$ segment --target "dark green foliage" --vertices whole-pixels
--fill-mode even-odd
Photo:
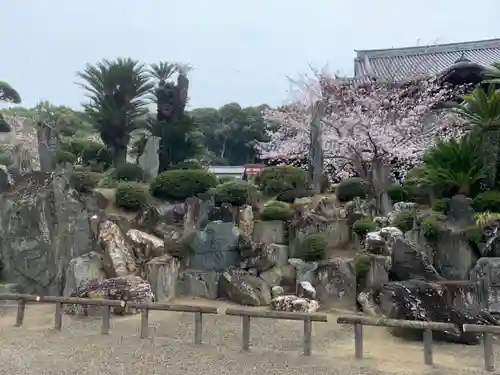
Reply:
[[[70,184],[73,188],[79,192],[83,193],[87,193],[91,191],[98,186],[99,181],[102,177],[102,174],[93,172],[86,171],[82,171],[76,172],[76,171],[71,174],[70,179]]]
[[[393,223],[394,226],[400,229],[404,232],[410,231],[413,227],[414,215],[412,211],[408,209],[406,210],[402,210],[396,214]]]
[[[151,194],[155,197],[166,200],[182,200],[205,192],[217,185],[217,179],[215,175],[204,170],[174,170],[160,173],[151,184]]]
[[[438,241],[442,234],[443,230],[443,223],[438,220],[434,217],[428,217],[422,221],[420,225],[422,233],[426,239],[432,242]]]
[[[0,153],[0,165],[4,165],[8,167],[9,166],[12,164],[12,160],[9,154],[1,152]]]
[[[222,176],[218,178],[219,185],[220,184],[224,184],[224,183],[237,180],[237,178],[233,176]]]
[[[256,188],[251,184],[245,181],[239,180],[233,180],[235,181],[230,181],[223,184],[220,184],[215,187],[215,204],[229,203],[233,205],[240,206],[247,204],[251,204],[254,198],[256,192]]]
[[[181,169],[184,170],[199,169],[203,169],[203,167],[199,161],[195,160],[187,160],[181,162],[177,164],[172,165],[169,169],[170,170],[177,170]]]
[[[113,159],[111,151],[104,145],[100,143],[96,142],[88,142],[84,147],[81,154],[82,162],[85,165],[90,166],[94,166],[98,167],[103,171],[107,169],[111,166]]]
[[[141,182],[145,181],[145,173],[139,165],[130,163],[126,163],[116,168],[111,175],[114,180],[121,181],[130,181]]]
[[[269,196],[276,195],[284,191],[294,189],[299,189],[306,190],[308,187],[307,173],[304,169],[286,165],[281,166],[265,167],[258,176],[255,182],[259,185],[259,189]]]
[[[324,233],[314,233],[309,235],[305,238],[301,244],[300,258],[308,262],[317,261],[321,260],[325,258],[325,254],[328,244],[327,239]]]
[[[310,197],[314,196],[314,192],[310,190],[300,189],[290,189],[292,190],[287,190],[280,193],[276,196],[276,200],[289,203],[294,203],[295,199],[298,198],[306,197]]]
[[[271,201],[266,204],[260,214],[260,219],[264,221],[269,221],[280,220],[284,221],[292,219],[293,215],[293,211],[287,203],[276,201]]]
[[[97,142],[94,142],[86,139],[76,138],[70,138],[65,140],[64,140],[61,145],[61,150],[63,150],[69,152],[73,154],[77,157],[81,157],[83,153],[83,151],[86,147],[88,144],[92,149],[92,147],[96,148],[92,144]]]
[[[118,181],[113,178],[109,175],[106,175],[99,181],[98,186],[100,188],[116,188],[118,184]]]
[[[64,163],[75,164],[77,160],[77,156],[75,155],[70,152],[62,150],[58,150],[56,154],[56,159],[58,163]]]
[[[387,192],[392,202],[405,202],[409,200],[409,195],[406,189],[402,186],[398,184],[393,184],[388,188]]]
[[[448,198],[440,198],[442,199],[437,199],[432,202],[432,207],[431,205],[432,210],[437,212],[441,212],[445,214],[447,213],[449,209],[450,199]]]
[[[480,228],[477,226],[473,226],[465,230],[465,236],[467,241],[473,244],[477,244],[484,241],[484,231]]]
[[[342,181],[337,185],[336,192],[337,199],[341,202],[347,202],[352,200],[357,197],[364,198],[366,197],[366,182],[362,179],[358,177],[353,177]]]
[[[478,212],[484,212],[488,211],[493,212],[500,212],[500,191],[495,191],[488,191],[479,194],[475,197],[473,201],[474,209]]]
[[[147,205],[150,197],[149,192],[148,186],[146,185],[135,182],[126,182],[124,183],[120,183],[117,188],[115,197],[116,205],[119,207],[129,211],[136,211],[143,207]]]
[[[361,218],[353,223],[352,230],[360,239],[363,239],[369,231],[370,232],[375,231],[377,228],[376,224],[375,224],[371,218]]]
[[[363,255],[359,255],[354,258],[354,267],[356,276],[361,278],[367,275],[371,267],[371,260],[369,256]]]

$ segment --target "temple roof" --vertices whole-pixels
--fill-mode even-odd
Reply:
[[[465,61],[489,67],[492,63],[500,62],[500,38],[487,40],[413,47],[370,50],[356,50],[357,55],[355,59],[355,78],[360,79],[374,77],[380,80],[398,81],[410,79],[419,76],[435,75],[448,69],[456,63]]]

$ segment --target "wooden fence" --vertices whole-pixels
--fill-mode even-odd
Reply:
[[[337,318],[337,323],[342,324],[349,324],[354,326],[355,356],[358,359],[363,358],[363,325],[372,326],[396,328],[407,328],[423,330],[423,340],[424,362],[427,365],[433,365],[433,344],[432,331],[446,331],[458,333],[458,328],[455,324],[438,322],[418,321],[401,320],[382,318],[377,318],[355,315],[349,316],[341,316]],[[496,326],[476,325],[466,324],[461,327],[464,332],[475,332],[483,334],[484,354],[484,366],[487,371],[491,372],[495,370],[494,362],[493,339],[492,334],[500,334],[500,327]]]
[[[149,314],[151,310],[163,311],[186,312],[194,314],[194,343],[198,345],[202,344],[203,314],[221,314],[219,310],[212,306],[197,306],[162,303],[139,303],[120,300],[110,300],[49,296],[38,296],[22,294],[0,294],[0,301],[17,301],[16,327],[22,327],[24,320],[27,302],[55,304],[54,325],[55,330],[61,331],[62,327],[63,305],[99,306],[102,310],[101,334],[108,335],[110,330],[111,307],[130,308],[141,309],[140,338],[148,338]],[[428,365],[433,365],[433,331],[453,331],[458,332],[458,327],[451,323],[400,320],[381,318],[375,318],[358,315],[339,316],[336,323],[354,325],[355,357],[359,359],[363,358],[363,325],[398,328],[407,328],[423,330],[423,340],[424,362]],[[298,313],[271,311],[261,311],[239,308],[229,308],[224,311],[225,315],[242,317],[242,351],[250,351],[250,340],[251,318],[261,318],[300,321],[304,322],[303,352],[305,356],[310,356],[312,352],[312,322],[327,322],[327,316],[323,314]],[[500,326],[489,326],[465,324],[460,328],[465,332],[475,332],[483,334],[484,350],[484,366],[487,371],[494,371],[493,335],[500,334]]]

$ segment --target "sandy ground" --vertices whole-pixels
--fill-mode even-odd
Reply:
[[[213,375],[278,374],[371,374],[375,375],[406,374],[474,375],[484,373],[482,346],[464,346],[437,342],[434,348],[434,367],[423,365],[422,343],[418,342],[407,342],[392,336],[384,328],[365,327],[365,360],[355,360],[352,328],[335,324],[336,314],[329,314],[329,323],[313,323],[313,356],[307,357],[302,356],[302,341],[303,325],[299,322],[258,319],[252,320],[251,333],[252,348],[250,353],[241,353],[241,318],[220,315],[204,317],[203,346],[193,345],[193,314],[157,311],[151,314],[150,325],[151,338],[141,340],[139,336],[140,316],[113,317],[111,334],[107,336],[100,335],[100,317],[64,317],[62,332],[52,331],[54,306],[46,305],[28,305],[24,327],[14,328],[15,308],[4,308],[0,318],[1,349],[0,354],[0,374],[11,375],[24,374],[120,375],[127,374],[141,375],[180,374]],[[500,362],[497,358],[496,373],[500,373]],[[222,303],[216,305],[222,310],[229,305]],[[211,300],[194,303],[215,304]],[[500,346],[497,341],[495,349],[498,354]]]

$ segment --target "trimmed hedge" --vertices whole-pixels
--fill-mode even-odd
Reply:
[[[440,198],[442,199],[437,199],[433,201],[431,207],[433,211],[445,213],[446,214],[449,210],[450,199],[448,198]]]
[[[308,179],[307,172],[301,168],[285,165],[279,166],[267,167],[262,170],[259,175],[257,175],[255,181],[261,191],[263,191],[266,195],[271,196],[276,195],[282,192],[293,189],[297,189],[308,190]]]
[[[361,218],[354,222],[352,228],[353,233],[355,233],[361,240],[365,237],[367,233],[375,231],[377,228],[376,224],[374,223],[372,219],[368,218]]]
[[[238,206],[242,206],[246,204],[251,204],[256,194],[256,188],[251,184],[246,181],[238,180],[234,180],[221,184],[217,185],[214,190],[215,204],[229,203]]]
[[[392,201],[393,202],[405,202],[409,200],[409,195],[406,189],[402,186],[398,184],[392,184],[388,189],[387,191],[388,195]]]
[[[113,160],[112,153],[105,145],[95,142],[89,141],[84,147],[81,154],[82,163],[85,165],[93,166],[100,169],[104,171],[109,168],[112,164]]]
[[[211,188],[217,187],[217,176],[202,169],[193,169],[191,170],[169,170],[158,175],[151,184],[150,187],[151,194],[155,197],[165,200],[183,200],[206,192]]]
[[[484,212],[488,211],[493,212],[500,212],[500,191],[487,191],[477,195],[473,200],[474,208],[476,212]]]
[[[310,197],[314,196],[314,192],[310,190],[300,189],[290,189],[292,190],[288,190],[284,191],[276,196],[276,200],[289,203],[294,203],[295,199],[298,198],[306,197]]]
[[[203,167],[199,161],[195,160],[186,160],[176,164],[175,164],[169,167],[169,170],[194,170],[203,169]]]
[[[307,262],[317,261],[321,260],[325,258],[325,254],[328,244],[326,236],[322,233],[312,233],[303,240],[301,244],[300,258]]]
[[[143,207],[147,205],[149,201],[149,190],[147,185],[141,184],[137,182],[126,182],[118,185],[115,196],[116,205],[119,207],[129,211],[136,211]]]
[[[394,218],[393,223],[394,226],[400,229],[404,232],[410,231],[413,227],[414,216],[412,210],[400,210],[402,211],[398,212]]]
[[[269,201],[264,207],[260,215],[260,219],[263,221],[273,221],[277,220],[286,221],[292,219],[294,212],[287,203],[276,201]]]
[[[71,174],[70,179],[70,184],[73,188],[79,192],[84,193],[88,193],[98,186],[99,180],[103,177],[100,173],[85,171],[79,171],[81,172],[76,171]]]
[[[364,198],[366,197],[366,190],[365,186],[366,182],[361,178],[357,177],[353,177],[342,181],[337,185],[336,191],[336,195],[339,202],[347,202],[352,200],[357,197]]]
[[[146,177],[143,169],[139,165],[131,163],[127,163],[120,166],[115,169],[111,174],[112,178],[118,181],[126,181],[133,182],[131,181],[140,182],[144,182]]]

